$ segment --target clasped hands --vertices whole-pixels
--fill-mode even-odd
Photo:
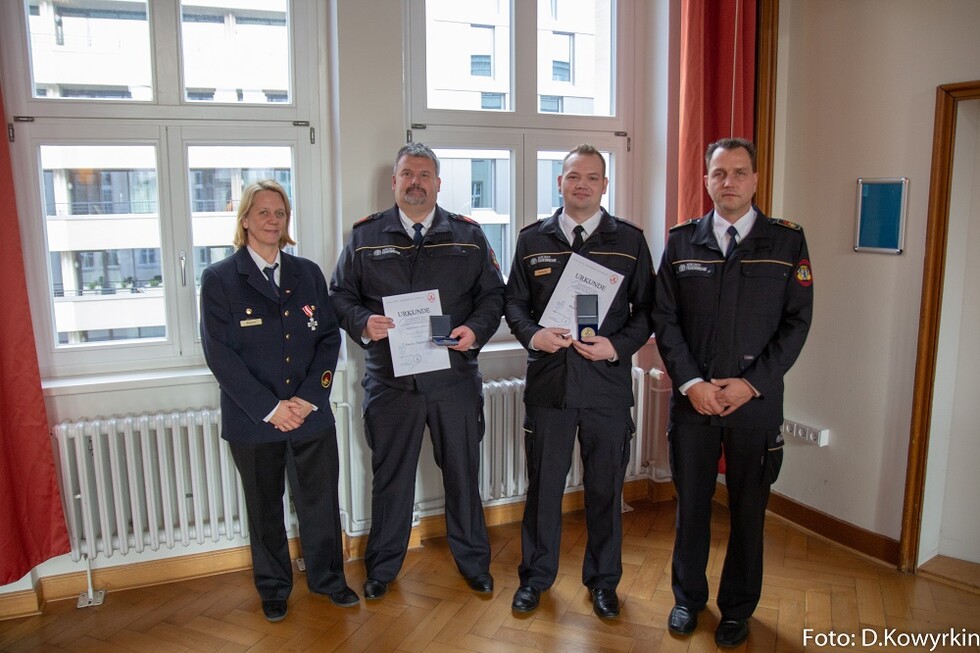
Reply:
[[[603,336],[584,336],[581,341],[573,339],[568,329],[557,327],[545,327],[535,333],[531,342],[533,348],[546,353],[554,353],[562,348],[572,347],[584,358],[591,361],[604,361],[614,360],[617,355],[615,349],[609,339]]]
[[[269,422],[278,430],[285,432],[293,430],[300,427],[304,422],[306,418],[313,410],[313,404],[295,396],[287,400],[280,400],[273,415],[269,418]]]
[[[739,378],[726,378],[699,382],[690,387],[687,391],[687,397],[697,412],[704,415],[728,416],[755,396],[755,392],[746,380]]]

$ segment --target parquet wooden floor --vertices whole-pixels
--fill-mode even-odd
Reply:
[[[566,514],[563,527],[561,569],[555,587],[542,595],[541,607],[530,616],[515,616],[510,609],[520,554],[519,523],[491,528],[495,592],[487,597],[471,593],[456,571],[444,537],[426,541],[424,547],[410,552],[401,575],[384,598],[344,610],[308,592],[299,573],[285,621],[273,625],[265,620],[248,571],[159,586],[109,593],[103,606],[78,610],[72,601],[49,603],[41,616],[0,622],[0,651],[385,651],[448,652],[715,651],[713,633],[720,615],[712,603],[701,615],[698,629],[691,637],[675,638],[666,631],[665,621],[673,602],[670,587],[670,561],[675,503],[637,502],[624,517],[623,579],[618,589],[623,608],[619,620],[601,620],[592,615],[589,595],[579,579],[585,539],[583,513]],[[980,595],[938,581],[905,574],[809,534],[771,515],[767,521],[765,582],[762,599],[751,623],[750,640],[738,650],[757,652],[820,650],[929,651],[933,645],[910,646],[906,635],[945,632],[948,639],[936,651],[977,650],[980,646],[965,637],[980,631]],[[717,587],[727,534],[727,509],[716,505],[709,573],[713,601]],[[347,563],[348,582],[360,593],[365,574],[360,560]],[[805,627],[822,640],[802,641]],[[840,635],[854,635],[854,645],[841,645]],[[827,640],[832,630],[839,639]]]

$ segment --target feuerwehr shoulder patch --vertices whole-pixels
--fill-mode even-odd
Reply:
[[[321,376],[321,386],[324,388],[329,388],[331,384],[332,380],[332,372],[329,370],[323,372]]]
[[[807,287],[811,286],[813,281],[812,270],[808,259],[802,259],[798,264],[795,273],[795,277],[798,283],[802,286]]]

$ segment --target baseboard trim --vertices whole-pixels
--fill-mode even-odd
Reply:
[[[12,592],[0,595],[0,620],[40,615],[42,611],[41,604],[39,600],[39,594],[33,590],[22,590],[24,591]]]
[[[251,563],[248,545],[213,552],[91,570],[93,587],[113,591],[156,585],[248,569]],[[835,518],[776,493],[771,493],[768,508],[770,512],[801,528],[875,559],[897,566],[899,559],[899,542],[871,532]],[[0,620],[41,614],[45,602],[73,598],[88,590],[87,577],[83,572],[40,578],[35,590],[0,594]],[[648,500],[657,502],[675,499],[673,483],[641,479],[627,482],[624,487],[624,501]],[[422,518],[412,531],[409,548],[421,547],[424,540],[445,535],[445,520],[441,514]],[[517,522],[522,519],[524,501],[486,507],[485,518],[488,527]],[[345,537],[343,546],[346,560],[363,558],[367,536]],[[571,512],[584,509],[584,490],[565,493],[562,512]],[[719,483],[714,501],[727,506],[727,487]],[[290,553],[293,558],[300,556],[299,541],[290,540]]]
[[[900,560],[900,546],[897,540],[869,531],[797,502],[773,491],[769,498],[768,511],[784,519],[801,528],[812,532],[831,541],[885,563],[898,567]]]

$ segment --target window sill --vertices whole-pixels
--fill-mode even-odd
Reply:
[[[171,368],[74,376],[60,378],[42,379],[42,390],[45,397],[51,397],[139,389],[148,389],[215,382],[209,368],[205,366]]]
[[[44,397],[55,397],[130,390],[153,389],[201,384],[212,384],[216,383],[208,366],[195,366],[193,367],[167,368],[155,370],[143,370],[131,372],[118,372],[43,379],[41,384]],[[344,359],[338,361],[338,371],[345,369]]]

